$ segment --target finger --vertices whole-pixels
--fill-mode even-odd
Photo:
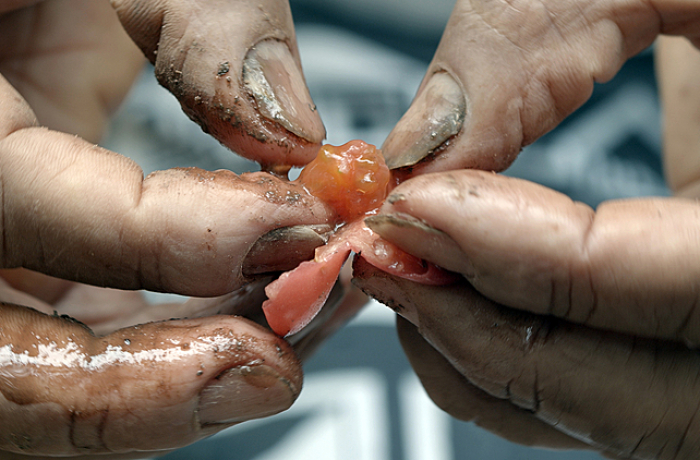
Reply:
[[[0,269],[0,303],[7,303],[29,307],[46,314],[57,314],[70,316],[89,326],[94,333],[106,334],[120,328],[143,323],[187,316],[177,314],[177,308],[173,308],[168,316],[163,311],[158,317],[146,315],[150,310],[146,301],[140,292],[101,288],[51,277],[38,272],[21,269]]]
[[[137,0],[112,0],[124,27],[154,65],[157,79],[176,96],[189,116],[225,145],[242,155],[266,165],[302,165],[314,158],[325,135],[325,130],[309,94],[302,73],[289,4],[284,0],[209,2],[202,3],[173,0],[149,2]]]
[[[411,106],[384,143],[382,150],[391,168],[408,167],[407,174],[466,168],[502,171],[513,161],[521,149],[551,129],[589,98],[595,82],[604,82],[613,77],[625,60],[650,45],[659,33],[686,35],[697,41],[700,36],[700,8],[694,0],[610,0],[583,5],[575,0],[532,2],[524,1],[458,0],[434,58]]]
[[[6,304],[0,310],[4,327],[0,333],[1,366],[0,389],[0,449],[27,455],[74,456],[84,454],[121,454],[171,449],[188,444],[234,423],[279,412],[291,405],[301,388],[301,367],[290,347],[282,340],[246,320],[232,317],[217,317],[149,324],[122,330],[103,338],[96,337],[80,324]]]
[[[271,281],[271,277],[257,279],[226,295],[215,297],[193,297],[185,300],[151,304],[138,292],[99,288],[78,283],[60,301],[53,305],[55,312],[75,318],[86,324],[98,335],[105,335],[126,327],[153,322],[175,319],[185,319],[200,318],[217,315],[232,315],[244,317],[260,324],[256,317],[261,313],[262,304],[266,299],[264,288]]]
[[[680,199],[641,199],[603,203],[596,211],[561,194],[526,181],[477,171],[456,171],[417,177],[395,189],[382,209],[382,213],[396,216],[402,223],[367,221],[371,228],[406,251],[449,269],[462,273],[479,292],[503,305],[558,317],[594,327],[645,336],[678,340],[695,345],[700,344],[699,276],[700,242],[696,230],[700,225],[700,208],[695,201]],[[420,221],[401,218],[402,213]]]
[[[467,283],[445,287],[425,286],[389,276],[366,264],[355,264],[355,279],[361,288],[380,301],[390,305],[417,327],[421,335],[473,384],[489,394],[530,412],[538,419],[566,434],[604,451],[626,458],[694,459],[700,447],[700,420],[697,416],[700,391],[697,377],[700,355],[680,345],[640,339],[591,329],[554,319],[504,308],[481,296]]]
[[[85,324],[98,335],[105,335],[119,329],[135,325],[172,319],[195,318],[217,315],[232,315],[245,317],[259,323],[256,316],[262,316],[262,303],[267,298],[264,291],[265,286],[272,280],[272,276],[258,277],[235,291],[219,297],[176,299],[170,302],[156,303],[149,303],[141,292],[104,288],[62,280],[24,269],[0,270],[0,302],[27,306],[44,313],[65,315],[76,319]],[[53,294],[42,298],[35,293],[46,293]]]
[[[74,287],[75,283],[66,280],[50,277],[41,273],[20,268],[18,269],[0,269],[0,277],[13,289],[31,296],[44,303],[52,304],[60,300],[68,291]],[[18,302],[2,297],[0,300],[10,303],[18,303],[22,305],[29,305],[22,302]]]
[[[238,176],[228,171],[209,172],[196,169],[177,169],[153,173],[144,179],[141,169],[132,161],[71,136],[31,126],[31,113],[8,84],[0,79],[0,124],[9,134],[0,141],[0,160],[3,206],[1,265],[6,268],[23,267],[61,278],[114,288],[165,291],[196,296],[215,296],[236,290],[249,279],[241,272],[245,257],[259,238],[272,230],[300,225],[325,226],[335,218],[332,210],[299,186],[262,173]],[[293,262],[301,255],[305,257],[324,241],[319,235],[303,232],[292,238],[283,238],[264,242],[271,251],[274,247],[281,267]],[[16,120],[22,113],[25,118],[21,123]],[[266,259],[266,267],[274,266]],[[290,241],[302,242],[293,246]]]
[[[100,140],[109,117],[124,97],[145,64],[142,54],[125,33],[107,0],[42,1],[29,8],[22,8],[0,17],[0,28],[4,31],[0,37],[0,72],[20,92],[37,114],[42,125],[60,131],[78,135],[93,142]],[[16,6],[26,6],[11,0]]]
[[[563,449],[587,449],[591,447],[559,431],[533,416],[532,412],[518,407],[506,400],[495,397],[473,385],[450,364],[442,355],[423,339],[415,327],[408,321],[397,315],[397,330],[403,349],[431,399],[442,409],[451,415],[461,420],[471,422],[512,442],[524,445]]]
[[[52,314],[54,311],[52,305],[42,300],[15,288],[4,278],[0,278],[0,303],[7,303],[25,306],[46,314]]]
[[[662,99],[664,118],[664,156],[667,181],[677,195],[692,198],[700,197],[700,78],[700,52],[685,39],[676,37],[661,37],[656,46],[657,71]]]

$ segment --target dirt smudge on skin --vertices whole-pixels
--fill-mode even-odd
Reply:
[[[230,66],[229,61],[223,61],[225,62],[220,63],[216,73],[217,77],[220,77],[228,73],[230,69]]]
[[[307,206],[311,204],[310,200],[315,199],[304,189],[302,185],[287,181],[265,172],[257,172],[253,173],[246,173],[240,176],[242,180],[248,184],[253,189],[255,189],[269,202],[276,205],[299,206]]]
[[[386,201],[390,204],[394,204],[399,202],[404,201],[407,199],[405,195],[400,193],[397,193],[389,195]]]

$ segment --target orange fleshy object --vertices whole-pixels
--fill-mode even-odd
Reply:
[[[324,305],[338,277],[341,267],[352,251],[359,254],[371,264],[387,272],[419,283],[436,285],[449,284],[455,280],[454,276],[403,251],[391,243],[382,239],[364,224],[364,216],[377,210],[385,200],[392,187],[392,175],[378,149],[360,140],[355,140],[338,147],[327,145],[322,147],[317,157],[302,170],[298,179],[308,192],[333,207],[341,220],[339,226],[326,244],[316,249],[314,258],[283,274],[265,288],[268,299],[262,304],[263,311],[272,330],[283,337],[299,332],[314,318]]]
[[[388,195],[391,174],[379,150],[374,146],[359,140],[353,140],[341,146],[326,145],[321,148],[317,157],[302,170],[298,180],[309,193],[321,199],[334,208],[343,222],[349,222],[379,207]]]

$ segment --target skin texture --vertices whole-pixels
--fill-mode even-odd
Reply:
[[[489,207],[478,210],[488,234],[461,233],[465,226],[440,228],[438,216],[421,215],[421,208],[443,209],[443,216],[456,215],[477,177],[448,176],[428,176],[433,184],[462,194],[429,195],[397,213],[393,209],[415,201],[394,195],[384,211],[395,220],[375,223],[382,235],[401,243],[400,228],[409,233],[406,250],[424,247],[415,241],[415,216],[431,224],[432,260],[483,282],[477,289],[449,294],[439,306],[459,320],[447,326],[443,312],[410,316],[410,303],[426,307],[423,288],[386,289],[392,279],[377,277],[373,294],[400,305],[432,346],[403,324],[401,334],[411,359],[435,400],[456,416],[493,421],[508,416],[496,431],[513,439],[562,447],[589,444],[612,455],[642,458],[693,458],[696,434],[694,360],[684,342],[696,343],[693,273],[693,203],[652,201],[608,206],[609,214],[593,218],[591,211],[531,185],[484,176]],[[94,146],[107,116],[127,89],[142,61],[105,2],[69,0],[40,2],[2,1],[0,136],[3,217],[2,264],[6,267],[25,267],[67,279],[59,280],[27,271],[5,272],[2,299],[43,310],[74,311],[73,297],[105,334],[128,324],[136,302],[112,291],[78,287],[72,280],[132,289],[143,287],[204,296],[225,294],[220,300],[187,302],[176,312],[182,316],[247,312],[260,286],[245,287],[246,273],[261,274],[260,263],[250,263],[245,254],[280,253],[268,231],[328,223],[331,211],[283,182],[193,170],[170,170],[145,178],[132,162]],[[696,2],[676,0],[595,2],[582,12],[573,2],[508,3],[459,1],[422,90],[435,89],[421,107],[438,107],[430,117],[414,116],[412,120],[450,121],[448,131],[437,133],[399,123],[398,144],[386,143],[387,158],[400,156],[415,130],[429,159],[403,172],[407,175],[469,167],[503,170],[522,147],[557,124],[589,96],[593,83],[611,78],[625,59],[648,45],[658,33],[684,34],[698,44]],[[308,162],[309,145],[320,143],[322,128],[311,116],[293,120],[269,103],[256,66],[289,71],[267,82],[279,95],[278,85],[303,83],[293,36],[287,4],[272,2],[113,1],[113,6],[127,33],[156,68],[157,79],[179,98],[186,113],[228,146],[269,166]],[[111,425],[142,402],[113,392],[96,399],[89,374],[83,391],[73,386],[37,384],[35,393],[17,395],[11,379],[2,381],[6,457],[60,452],[69,456],[144,456],[142,451],[172,448],[211,433],[192,421],[203,413],[220,426],[284,409],[296,396],[299,367],[280,356],[276,339],[242,319],[221,317],[194,324],[193,343],[209,343],[223,332],[228,341],[218,354],[241,341],[252,344],[243,354],[227,353],[206,375],[224,386],[173,372],[166,363],[157,362],[153,386],[163,389],[163,379],[183,391],[163,391],[151,414]],[[156,323],[146,340],[134,327],[97,340],[75,323],[6,305],[3,316],[2,346],[10,345],[5,371],[17,360],[56,341],[64,363],[72,354],[71,337],[91,356],[103,356],[107,345],[126,345],[125,338],[152,352],[163,346],[182,351],[184,345],[157,339],[183,335],[181,323]],[[471,310],[502,325],[501,346],[486,350],[463,334],[470,320],[463,298],[497,295]],[[529,355],[512,344],[545,327],[541,317],[550,311],[557,321],[552,340]],[[590,249],[585,228],[597,220],[610,254],[593,262],[567,244]],[[171,437],[143,439],[129,435],[162,422],[164,412],[187,428]],[[527,291],[496,292],[498,257],[513,257],[519,270],[504,270],[505,277]],[[244,375],[254,360],[263,389],[242,401],[229,396],[247,380]],[[562,366],[573,356],[577,378],[561,380],[569,374],[536,372],[540,359]],[[602,269],[614,274],[634,268],[630,285],[601,280],[593,286],[591,272]],[[310,351],[330,328],[320,327],[297,342],[302,352]],[[651,272],[667,277],[672,290],[646,290]],[[198,353],[186,367],[209,363],[216,350],[195,347]],[[490,339],[489,323],[471,322],[474,337]],[[349,313],[343,305],[324,323],[336,327]],[[424,367],[436,354],[420,354],[433,348],[445,358],[439,366]],[[519,238],[530,244],[504,255],[500,252]],[[163,311],[141,312],[137,320],[166,318]],[[666,250],[680,254],[677,264],[654,244],[663,238]],[[680,155],[692,145],[692,135],[671,149]],[[651,242],[635,246],[623,226]],[[255,219],[231,211],[245,205],[255,209]],[[617,410],[598,414],[601,402],[615,401]],[[37,415],[58,420],[58,425],[31,423]],[[508,315],[500,309],[516,307],[534,316]],[[60,426],[51,437],[35,433],[44,426]],[[561,262],[576,269],[556,279]],[[408,181],[399,192],[406,195],[418,182]],[[580,381],[581,362],[589,363],[587,376]],[[597,385],[611,374],[618,385]],[[117,365],[100,377],[121,375]],[[263,236],[266,251],[252,250]],[[665,271],[654,270],[660,252]],[[273,403],[264,396],[281,387]],[[47,379],[52,374],[39,372],[29,378]],[[311,248],[319,239],[304,232]],[[429,85],[433,74],[441,74],[439,84]],[[672,94],[683,82],[663,87]],[[690,187],[693,174],[677,182]],[[76,370],[63,367],[60,379]],[[552,231],[557,239],[537,238]],[[470,395],[485,395],[477,405]],[[521,233],[499,232],[520,227]]]
[[[399,188],[393,193],[393,204],[385,206],[381,211],[401,217],[401,213],[411,215],[450,235],[461,250],[448,261],[442,258],[451,255],[440,246],[427,249],[411,249],[431,261],[441,251],[439,265],[463,274],[477,290],[501,304],[621,332],[686,342],[694,346],[700,345],[700,318],[695,308],[697,297],[695,286],[700,274],[694,260],[699,249],[693,229],[698,226],[698,207],[695,201],[658,199],[617,201],[601,204],[595,212],[588,207],[536,184],[478,171],[457,171],[438,175],[426,175],[415,179],[408,190]],[[406,241],[400,247],[410,247]]]
[[[501,171],[509,166],[523,147],[531,143],[554,127],[589,98],[594,84],[610,80],[626,60],[651,44],[658,34],[684,35],[697,44],[700,36],[700,13],[694,0],[610,0],[593,2],[544,0],[540,1],[458,0],[413,105],[399,122],[381,148],[391,167],[410,165],[402,173],[409,176],[430,172],[467,168]],[[451,85],[441,82],[439,91],[429,95],[422,94],[431,87],[433,75],[453,80]],[[444,124],[453,125],[452,135],[448,136],[435,127]],[[461,89],[463,101],[453,93]],[[405,155],[412,157],[410,161],[402,161]]]
[[[0,3],[0,225],[0,458],[42,458],[50,456],[81,458],[140,458],[188,444],[235,423],[276,413],[290,407],[302,388],[302,367],[296,352],[305,357],[362,304],[357,299],[344,302],[345,288],[338,286],[322,319],[296,340],[297,350],[243,315],[260,323],[260,307],[271,272],[289,269],[311,256],[336,217],[331,209],[296,185],[261,172],[238,177],[230,172],[183,168],[156,172],[144,178],[141,168],[129,159],[96,146],[106,122],[145,63],[143,52],[155,65],[158,79],[180,99],[184,110],[223,143],[267,165],[303,163],[324,137],[321,121],[302,96],[273,104],[288,83],[293,88],[304,87],[288,6],[283,2],[180,2],[176,1],[138,2],[90,0],[12,1]],[[136,288],[196,296],[178,304],[147,305]],[[257,83],[271,89],[263,100],[245,85],[242,61],[258,65]],[[313,117],[289,117],[290,104],[299,104]],[[279,111],[278,121],[260,115],[263,102]],[[278,77],[260,80],[272,68]]]
[[[488,172],[467,170],[423,175],[403,183],[392,192],[379,215],[365,220],[374,231],[408,252],[463,275],[463,281],[448,288],[427,287],[394,278],[367,266],[355,264],[356,285],[394,309],[404,318],[398,324],[403,347],[432,399],[456,418],[471,420],[515,442],[560,448],[581,448],[584,444],[615,458],[654,459],[691,459],[697,456],[700,431],[697,402],[700,392],[697,376],[700,321],[698,314],[698,219],[700,208],[696,200],[684,198],[653,198],[607,202],[594,210],[563,195],[533,183]]]
[[[695,458],[698,448],[697,406],[688,401],[696,401],[700,392],[696,377],[698,362],[697,353],[677,344],[642,339],[616,334],[503,307],[479,294],[466,282],[446,288],[423,287],[380,273],[371,267],[356,265],[357,283],[367,292],[396,309],[406,319],[398,321],[399,333],[405,351],[429,394],[439,406],[457,418],[476,423],[515,442],[557,448],[594,448],[621,458]]]
[[[171,321],[166,329],[155,323],[120,331],[97,339],[82,325],[28,311],[19,307],[3,306],[3,329],[29,328],[40,338],[38,343],[34,340],[11,340],[13,360],[28,364],[15,365],[4,363],[2,399],[3,410],[12,412],[14,417],[2,417],[2,447],[9,451],[48,455],[76,455],[82,453],[133,453],[135,445],[144,451],[156,451],[188,444],[201,437],[248,418],[247,409],[252,405],[261,417],[284,409],[292,403],[302,386],[298,360],[288,344],[255,324],[230,317],[211,317],[194,320]],[[11,334],[2,334],[1,346],[5,362],[9,360],[8,339],[14,339]],[[145,416],[150,423],[135,422]]]
[[[240,0],[231,1],[211,0],[204,4],[182,0],[113,0],[112,4],[126,30],[147,57],[155,66],[155,73],[160,83],[176,96],[189,116],[225,145],[245,156],[265,165],[303,165],[314,158],[325,135],[325,131],[306,89],[302,74],[289,6],[286,1],[266,0],[255,2]],[[266,63],[262,55],[257,61],[273,70],[268,76],[276,78],[282,73],[289,72],[280,80],[290,83],[285,94],[291,98],[298,98],[296,106],[289,109],[297,115],[291,120],[292,133],[280,124],[261,115],[262,103],[244,83],[244,62],[256,45],[264,41],[279,43],[281,48],[286,49],[285,61],[290,65],[280,71],[274,61]],[[268,81],[274,88],[276,79]],[[280,96],[279,102],[284,106],[284,99]]]
[[[657,44],[657,69],[664,109],[664,164],[668,184],[677,196],[692,198],[700,198],[700,160],[697,154],[700,149],[700,133],[697,128],[700,124],[700,109],[696,102],[700,100],[700,87],[697,76],[700,71],[700,58],[697,51],[686,39],[674,37],[661,37]]]
[[[442,42],[414,104],[383,147],[388,163],[404,167],[402,150],[425,160],[399,170],[407,180],[392,192],[378,215],[365,220],[370,228],[408,252],[463,275],[463,281],[448,288],[427,287],[400,280],[357,262],[355,284],[399,312],[398,331],[405,351],[431,397],[443,409],[457,418],[473,421],[515,442],[558,448],[593,448],[612,458],[655,459],[696,459],[700,432],[697,348],[700,343],[698,239],[700,153],[700,52],[700,9],[694,1],[591,2],[536,2],[458,1]],[[649,198],[603,203],[595,210],[541,186],[489,172],[457,169],[501,170],[508,166],[520,149],[556,125],[589,97],[593,83],[610,80],[626,59],[648,45],[660,33],[686,36],[660,38],[656,50],[664,117],[666,176],[677,198]],[[466,107],[465,118],[452,137],[428,153],[423,132],[433,126],[432,113],[453,116],[460,102],[451,83],[429,86],[431,74],[445,72],[462,88]],[[424,101],[447,101],[438,111]],[[428,156],[415,154],[419,144]]]

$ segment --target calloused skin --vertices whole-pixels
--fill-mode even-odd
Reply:
[[[128,158],[96,146],[107,121],[145,64],[144,54],[155,66],[158,79],[179,98],[185,112],[228,147],[267,166],[303,164],[312,159],[323,137],[324,128],[303,90],[280,102],[274,96],[304,85],[288,5],[285,1],[207,1],[8,0],[0,2],[0,193],[2,205],[0,263],[0,457],[140,458],[186,445],[238,422],[277,413],[290,407],[302,388],[301,360],[361,304],[356,295],[344,303],[342,287],[330,297],[337,310],[329,310],[292,346],[245,316],[258,320],[268,273],[288,269],[311,256],[335,217],[334,211],[296,185],[261,172],[239,176],[227,171],[212,172],[186,168],[156,172],[144,178],[141,168]],[[141,288],[195,297],[183,303],[150,306],[136,290]]]
[[[478,424],[517,443],[558,448],[593,448],[612,458],[655,459],[695,459],[700,451],[700,360],[697,349],[700,344],[700,204],[700,78],[700,6],[695,2],[674,1],[528,2],[472,1],[459,1],[431,68],[445,68],[465,88],[468,112],[460,132],[422,162],[402,170],[410,179],[394,189],[378,215],[365,220],[372,229],[408,252],[463,275],[462,283],[442,288],[422,286],[381,273],[356,261],[355,284],[399,312],[398,330],[404,349],[432,399],[452,416]],[[665,164],[668,183],[678,197],[610,201],[594,209],[539,185],[485,171],[458,169],[466,167],[497,171],[508,166],[521,147],[535,140],[588,98],[593,82],[610,79],[626,58],[650,44],[659,32],[688,37],[661,37],[656,48],[665,123]]]

